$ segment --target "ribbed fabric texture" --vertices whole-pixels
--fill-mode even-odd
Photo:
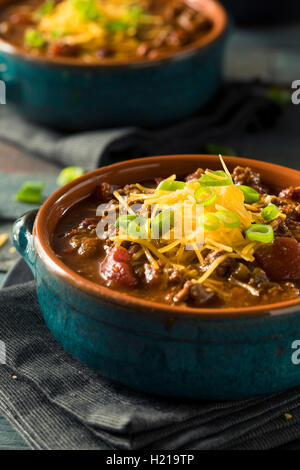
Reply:
[[[297,439],[300,435],[300,387],[270,396],[232,402],[222,402],[184,401],[157,397],[135,392],[101,377],[67,354],[53,337],[43,321],[35,293],[35,286],[29,270],[23,261],[19,261],[7,278],[6,286],[24,281],[20,284],[4,288],[0,292],[0,339],[6,343],[7,353],[7,365],[0,365],[0,410],[12,423],[34,449],[109,449],[120,450],[153,449],[157,450],[270,449],[288,444],[293,448],[298,448]],[[291,414],[292,419],[286,419],[285,413]]]

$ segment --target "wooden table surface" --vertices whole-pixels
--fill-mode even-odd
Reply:
[[[299,25],[288,27],[241,31],[233,35],[228,48],[225,66],[225,74],[227,78],[250,78],[259,77],[269,82],[280,84],[290,84],[293,80],[300,79],[300,63],[299,59],[300,49],[300,30]],[[4,171],[13,172],[57,174],[57,168],[49,162],[42,161],[29,155],[9,144],[0,143],[0,170]],[[28,445],[24,441],[5,419],[0,416],[0,450],[7,449],[29,449]],[[0,285],[4,275],[0,273]]]

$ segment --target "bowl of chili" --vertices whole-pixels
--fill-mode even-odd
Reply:
[[[300,373],[292,360],[295,342],[300,334],[300,242],[300,172],[264,162],[226,156],[223,171],[218,156],[198,155],[179,155],[126,161],[90,172],[59,189],[43,205],[38,213],[29,213],[15,223],[13,235],[15,245],[32,269],[36,282],[38,298],[45,321],[55,337],[67,351],[104,376],[136,390],[167,396],[203,399],[239,399],[278,391],[300,384]],[[204,211],[204,249],[196,248],[186,253],[180,249],[177,238],[163,239],[162,232],[164,221],[174,222],[171,207],[179,201],[188,202]],[[129,198],[131,211],[124,215],[117,214],[116,222],[110,225],[105,237],[98,236],[96,226],[112,210],[123,205],[125,196]],[[145,207],[154,199],[156,205],[164,204],[147,222],[159,233],[157,241],[144,234]],[[139,213],[132,212],[135,204],[140,204]]]
[[[61,129],[74,130],[137,125],[152,126],[182,119],[198,111],[214,94],[221,84],[224,51],[229,29],[227,13],[217,0],[172,0],[168,2],[152,2],[145,0],[151,10],[144,12],[139,5],[146,3],[124,0],[128,8],[118,13],[121,2],[117,2],[116,14],[111,12],[113,2],[105,2],[98,0],[43,0],[27,0],[23,1],[0,0],[0,78],[6,83],[8,104],[12,105],[28,119],[41,124]],[[173,11],[167,6],[174,3]]]

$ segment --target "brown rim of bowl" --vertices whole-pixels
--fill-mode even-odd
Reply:
[[[154,66],[168,60],[180,60],[200,51],[211,45],[221,37],[227,29],[228,23],[228,16],[225,9],[218,0],[184,0],[191,5],[201,7],[212,21],[213,26],[209,32],[204,36],[190,45],[182,47],[179,51],[167,52],[160,57],[152,59],[142,60],[137,59],[129,61],[116,61],[112,59],[106,59],[105,62],[97,63],[80,63],[78,60],[69,58],[54,58],[34,56],[0,37],[0,51],[8,54],[17,56],[27,61],[41,64],[42,65],[51,65],[89,69],[102,69],[130,67],[141,67]],[[14,2],[4,0],[5,4]]]
[[[69,268],[59,259],[51,247],[51,234],[47,233],[45,223],[55,203],[80,184],[96,177],[103,172],[112,170],[116,172],[121,169],[131,168],[134,162],[140,166],[147,164],[158,164],[162,160],[172,158],[172,163],[185,157],[195,160],[195,167],[199,159],[214,159],[217,163],[218,155],[177,155],[171,156],[150,157],[125,161],[97,169],[60,188],[48,198],[39,211],[34,226],[34,237],[37,253],[50,270],[77,288],[94,297],[100,297],[106,302],[128,308],[133,307],[149,313],[158,312],[174,316],[183,315],[195,318],[208,318],[253,317],[267,315],[277,315],[285,313],[292,313],[299,310],[300,298],[283,302],[253,307],[217,309],[205,309],[175,306],[145,300],[116,291],[85,279]],[[270,172],[274,172],[295,178],[300,180],[300,172],[289,168],[260,161],[234,157],[224,157],[225,162],[232,166],[242,164],[248,166],[253,165],[258,171],[266,166]],[[60,211],[61,216],[66,210]],[[75,200],[72,205],[79,201]]]

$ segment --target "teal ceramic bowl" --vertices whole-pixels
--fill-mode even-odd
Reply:
[[[193,0],[194,7],[201,6],[214,24],[209,33],[191,46],[184,47],[178,53],[167,53],[162,59],[125,63],[117,63],[112,60],[100,65],[80,65],[71,59],[44,60],[25,53],[0,39],[0,78],[6,83],[7,93],[7,103],[14,106],[23,116],[37,123],[52,127],[69,130],[86,130],[96,128],[137,125],[142,126],[155,126],[182,119],[196,112],[213,96],[220,86],[222,79],[222,70],[224,51],[229,28],[227,14],[223,7],[216,0]],[[2,5],[12,0],[0,0]]]
[[[294,359],[300,344],[300,299],[261,307],[230,309],[199,309],[177,307],[146,301],[117,292],[84,279],[64,265],[52,249],[52,235],[59,220],[68,208],[91,193],[100,182],[123,185],[170,174],[170,169],[179,175],[184,175],[199,167],[219,168],[219,157],[203,155],[166,156],[127,161],[93,171],[56,191],[43,205],[36,216],[35,212],[27,214],[15,223],[13,237],[16,247],[32,269],[36,282],[37,295],[45,321],[55,337],[67,351],[105,377],[137,390],[167,396],[201,399],[239,399],[278,391],[300,384],[300,367]],[[224,159],[230,169],[237,165],[249,165],[262,174],[265,182],[276,189],[292,185],[300,186],[300,172],[271,164],[238,158],[229,157]]]

